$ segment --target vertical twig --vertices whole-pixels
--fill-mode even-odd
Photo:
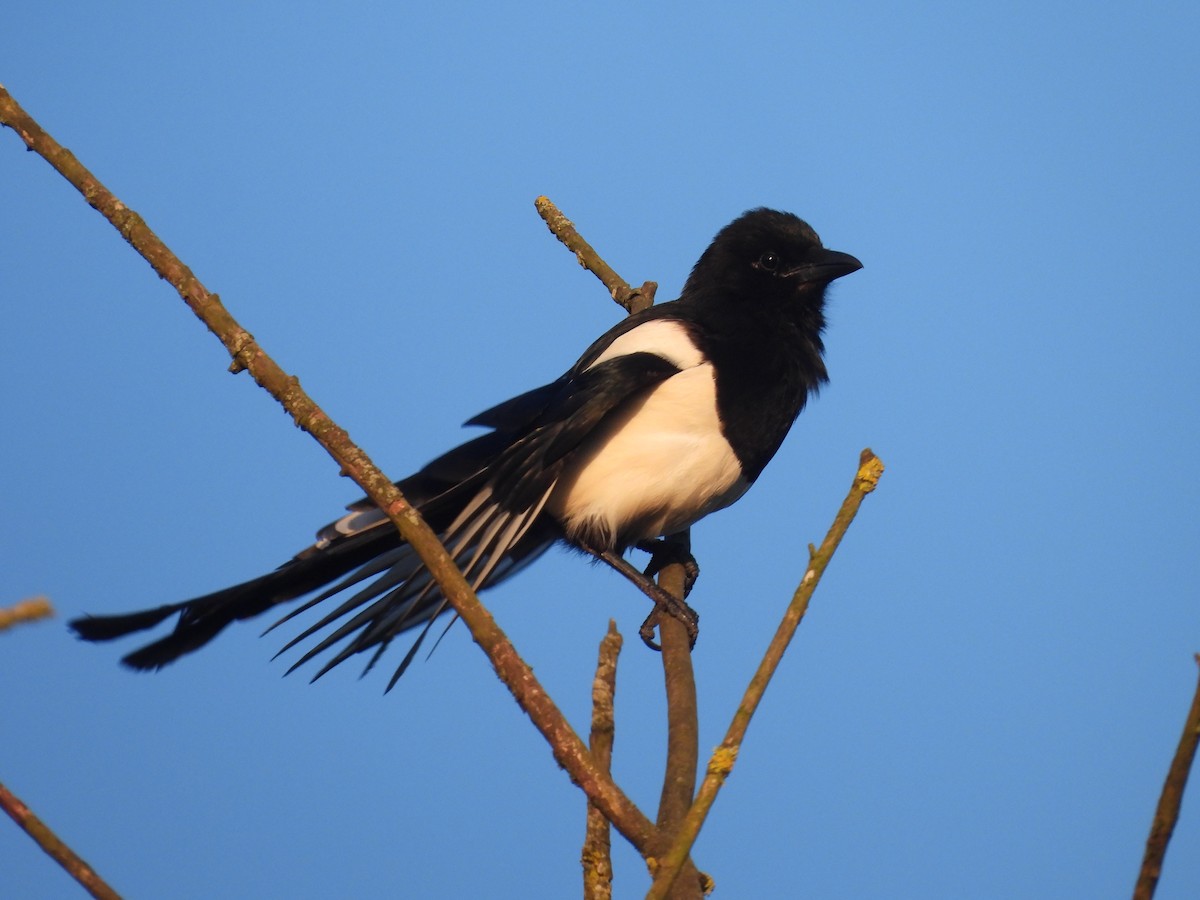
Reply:
[[[589,747],[597,767],[606,773],[610,773],[615,731],[614,705],[617,661],[623,642],[615,621],[610,619],[607,633],[600,643],[597,667],[592,689],[593,707]],[[613,872],[611,858],[610,824],[600,809],[590,799],[587,804],[586,833],[581,858],[583,873],[585,900],[611,900]]]
[[[1159,800],[1148,838],[1142,864],[1133,894],[1134,900],[1149,900],[1153,897],[1161,872],[1166,850],[1178,818],[1183,794],[1200,739],[1200,682],[1198,682],[1177,749],[1169,769]],[[1194,659],[1200,666],[1200,653]]]
[[[860,465],[850,490],[820,548],[811,548],[809,565],[762,660],[745,693],[722,743],[715,751],[708,765],[707,774],[668,854],[662,858],[647,900],[664,900],[683,866],[718,792],[732,769],[748,726],[783,655],[807,609],[809,601],[823,573],[867,494],[873,491],[883,471],[883,464],[868,448],[860,456]]]
[[[57,862],[94,897],[104,900],[120,900],[119,895],[82,859],[68,846],[19,799],[0,782],[0,807],[41,847],[43,851]]]

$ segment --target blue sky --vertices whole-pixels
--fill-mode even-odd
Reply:
[[[516,5],[423,9],[213,3],[202,7],[22,8],[8,16],[0,82],[157,232],[381,465],[399,478],[459,439],[460,422],[508,395],[555,377],[621,313],[543,228],[531,201],[548,193],[627,280],[656,279],[670,299],[715,231],[749,206],[789,208],[866,266],[833,289],[827,356],[832,378],[753,491],[695,529],[702,748],[715,746],[803,569],[806,544],[822,537],[868,444],[889,467],[828,572],[695,850],[724,897],[1124,897],[1131,890],[1155,801],[1195,682],[1200,633],[1196,451],[1200,313],[1192,263],[1200,238],[1200,13],[1194,4],[1018,4]],[[0,777],[121,891],[135,897],[576,896],[584,804],[459,626],[385,698],[383,677],[338,670],[313,687],[269,660],[281,641],[249,623],[155,677],[119,669],[121,647],[80,645],[57,620],[0,636]],[[104,221],[8,131],[0,135],[0,296],[4,300],[1,604],[48,593],[64,617],[152,606],[216,589],[282,563],[358,493],[247,377],[227,375],[222,349]],[[657,801],[664,740],[659,660],[635,642],[645,603],[611,574],[558,552],[485,599],[577,728],[585,728],[595,649],[612,615],[628,638],[618,678],[615,777],[647,811]],[[78,893],[15,827],[0,827],[0,894],[47,899]],[[1158,896],[1194,897],[1200,882],[1200,822],[1188,796]],[[617,840],[618,897],[639,897],[646,885],[639,860]]]

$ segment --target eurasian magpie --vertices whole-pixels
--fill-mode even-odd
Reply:
[[[559,541],[609,562],[663,605],[664,593],[622,558],[625,550],[683,530],[741,497],[776,452],[810,394],[827,381],[822,339],[826,286],[862,266],[847,253],[825,249],[811,226],[792,214],[763,208],[748,211],[721,230],[697,261],[679,298],[630,315],[603,335],[559,379],[501,403],[467,422],[490,430],[433,461],[397,486],[437,533],[475,589],[486,589],[513,575]],[[417,557],[375,505],[364,499],[347,507],[348,513],[319,531],[315,543],[269,574],[211,594],[133,614],[76,618],[70,625],[86,641],[104,641],[149,628],[178,613],[174,631],[123,658],[134,669],[157,669],[206,644],[228,624],[321,590],[275,625],[366,582],[279,651],[339,623],[294,664],[293,669],[345,639],[314,679],[355,654],[373,649],[368,671],[397,634],[419,625],[425,626],[388,683],[394,686],[447,602]]]

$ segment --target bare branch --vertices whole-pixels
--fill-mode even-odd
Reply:
[[[659,626],[667,701],[668,730],[667,759],[656,824],[666,843],[672,841],[693,800],[699,763],[699,737],[698,706],[689,635],[683,622],[671,616],[660,615]],[[689,859],[669,896],[673,900],[696,900],[712,889],[707,875],[702,878]],[[682,564],[672,563],[661,570],[657,581],[663,589],[682,600],[684,595],[685,572]],[[685,532],[667,539],[680,542],[684,550],[689,549],[689,534]]]
[[[660,900],[666,898],[685,861],[717,794],[734,765],[747,728],[783,655],[807,609],[811,597],[822,575],[866,495],[873,491],[883,471],[883,464],[868,448],[861,455],[859,467],[850,490],[820,548],[810,551],[809,565],[762,660],[745,693],[722,743],[715,751],[708,765],[707,774],[668,854],[662,858],[648,897]]]
[[[224,345],[233,358],[232,371],[245,370],[290,413],[297,425],[313,436],[389,518],[416,551],[511,693],[550,744],[555,759],[639,851],[648,856],[658,840],[654,825],[593,761],[590,753],[486,609],[481,604],[433,532],[395,486],[301,388],[298,379],[282,370],[219,301],[151,230],[141,218],[120,201],[68,151],[51,138],[0,85],[0,123],[16,130],[31,150],[37,152],[81,192],[88,203],[103,214],[157,273],[175,287],[182,299]]]
[[[0,632],[19,624],[53,617],[55,613],[52,605],[48,598],[40,595],[20,602],[10,607],[0,610]]]
[[[1198,682],[1179,743],[1166,778],[1155,813],[1133,896],[1135,900],[1149,900],[1153,897],[1161,872],[1166,850],[1178,818],[1183,795],[1200,738],[1200,682]],[[1194,659],[1200,666],[1200,653]]]
[[[597,668],[592,688],[593,708],[589,747],[597,766],[606,773],[610,773],[615,730],[614,705],[617,661],[623,642],[615,621],[610,619],[608,630],[600,645]],[[613,872],[611,858],[610,825],[600,809],[590,799],[587,804],[586,835],[581,857],[584,879],[584,900],[611,900]]]
[[[574,253],[581,266],[592,272],[605,286],[614,300],[631,314],[638,312],[653,305],[657,284],[653,282],[645,282],[639,289],[634,289],[613,270],[578,232],[571,221],[544,195],[535,199],[535,206],[551,231],[564,245]]]
[[[58,863],[94,897],[104,900],[120,900],[119,895],[83,860],[69,847],[18,798],[0,782],[0,807],[53,859]]]

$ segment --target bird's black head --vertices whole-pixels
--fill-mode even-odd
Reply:
[[[832,281],[861,268],[861,263],[851,255],[824,248],[816,232],[804,221],[789,213],[759,207],[745,213],[720,231],[695,265],[682,294],[686,298],[717,300],[723,304],[731,302],[771,306],[793,304],[820,307],[826,286]]]

